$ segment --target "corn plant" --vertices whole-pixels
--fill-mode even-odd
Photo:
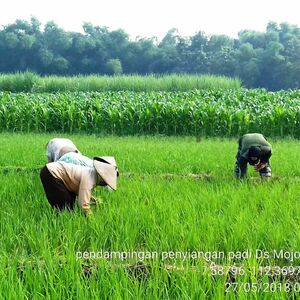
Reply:
[[[300,138],[300,91],[283,91],[272,93],[262,90],[213,90],[195,90],[187,92],[133,92],[129,91],[105,92],[84,92],[36,93],[20,93],[0,92],[0,129],[5,131],[36,132],[88,133],[120,135],[143,134],[184,135],[207,136],[237,136],[247,132],[261,132],[268,136],[283,137],[288,135],[296,138]]]

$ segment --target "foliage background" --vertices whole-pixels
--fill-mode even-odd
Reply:
[[[159,41],[155,38],[140,38],[133,41],[129,39],[129,35],[123,29],[111,31],[106,27],[98,27],[88,23],[83,24],[84,33],[72,32],[67,32],[60,28],[53,22],[48,22],[42,30],[40,21],[33,17],[30,22],[17,20],[12,24],[3,27],[0,31],[0,72],[5,73],[30,70],[42,75],[54,74],[59,75],[98,74],[116,75],[125,74],[164,74],[177,73],[222,75],[240,78],[246,87],[263,87],[270,90],[276,90],[294,88],[299,88],[300,82],[300,28],[286,23],[278,24],[274,22],[269,22],[264,33],[250,30],[244,30],[239,33],[237,39],[224,35],[215,35],[209,36],[200,31],[193,36],[187,37],[179,36],[176,29],[170,29],[163,39]]]

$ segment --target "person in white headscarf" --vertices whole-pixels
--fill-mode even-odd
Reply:
[[[65,154],[70,152],[79,153],[81,153],[80,152],[76,146],[70,139],[62,138],[52,138],[46,145],[46,154],[48,162],[54,162],[56,161]]]

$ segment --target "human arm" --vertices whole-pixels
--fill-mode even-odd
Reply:
[[[78,200],[79,205],[80,207],[83,211],[85,215],[88,215],[92,213],[90,208],[90,204],[91,190],[87,189],[79,189]]]
[[[269,148],[263,148],[262,150],[260,162],[266,164],[269,160],[272,154],[272,150]]]
[[[247,165],[248,161],[243,157],[241,155],[237,161],[239,170],[239,177],[240,179],[244,179],[246,177],[247,169]]]
[[[96,178],[91,174],[89,169],[88,168],[84,168],[82,172],[79,186],[78,195],[78,201],[79,205],[86,215],[92,214],[91,213],[90,204],[90,200],[92,196],[92,190],[96,184]]]
[[[260,159],[260,163],[254,167],[256,171],[259,171],[265,168],[268,163],[270,158],[272,154],[272,152],[270,148],[268,147],[264,147],[266,148],[262,148],[262,151]]]
[[[246,151],[245,150],[243,147],[243,138],[241,137],[238,142],[238,150],[236,156],[236,169],[235,173],[238,178],[242,179],[246,177],[247,168],[247,164],[248,162],[246,158],[244,157],[243,157],[242,153]]]

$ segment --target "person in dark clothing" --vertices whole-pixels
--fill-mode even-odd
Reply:
[[[262,134],[256,133],[249,133],[251,134],[246,134],[241,137],[238,142],[238,151],[236,156],[236,160],[234,172],[237,178],[242,179],[246,177],[247,171],[247,164],[249,163],[259,173],[262,178],[266,178],[271,177],[271,169],[269,160],[272,154],[272,148],[270,144]]]

